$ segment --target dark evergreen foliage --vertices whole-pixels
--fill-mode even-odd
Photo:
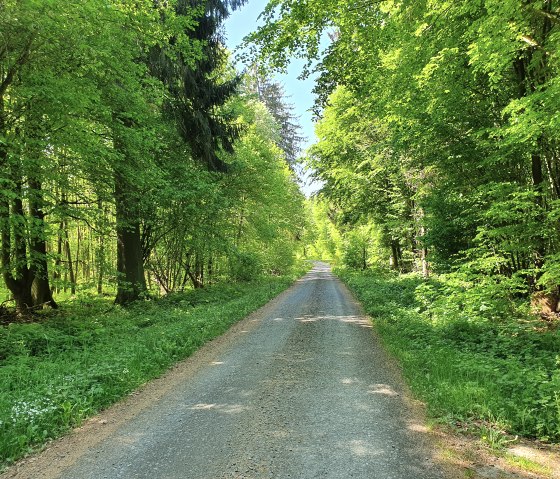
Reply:
[[[217,111],[236,91],[241,79],[239,75],[221,83],[215,74],[226,65],[227,55],[223,45],[223,39],[220,25],[229,15],[229,10],[234,10],[244,4],[245,0],[224,1],[220,0],[188,0],[178,2],[176,12],[180,15],[190,15],[193,9],[200,9],[204,11],[197,19],[197,25],[186,33],[191,40],[199,42],[202,48],[202,56],[193,63],[182,57],[170,59],[166,54],[165,49],[156,48],[152,51],[150,61],[152,72],[166,84],[170,93],[170,98],[166,106],[167,113],[176,121],[183,140],[188,144],[195,159],[205,164],[212,170],[225,171],[227,166],[218,157],[217,152],[221,149],[233,153],[233,142],[239,135],[238,129],[232,125],[232,117]]]

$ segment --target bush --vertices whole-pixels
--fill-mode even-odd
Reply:
[[[257,254],[253,252],[236,252],[230,259],[230,274],[233,280],[246,282],[257,279],[262,273],[262,266],[261,261]]]

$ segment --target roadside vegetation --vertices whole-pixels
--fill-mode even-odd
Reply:
[[[64,303],[60,311],[42,313],[39,321],[31,323],[12,323],[0,329],[0,465],[8,464],[53,438],[78,425],[86,418],[107,407],[162,373],[173,364],[187,357],[208,341],[225,332],[230,326],[261,306],[283,290],[301,273],[302,269],[296,274],[279,277],[264,277],[257,281],[234,284],[221,284],[167,296],[156,301],[136,303],[128,308],[113,305],[111,301],[85,295]]]
[[[1,315],[22,319],[45,307],[56,308],[60,299],[88,289],[113,296],[116,303],[124,306],[137,300],[201,287],[222,280],[250,280],[262,274],[282,274],[289,271],[297,255],[303,230],[304,202],[294,171],[299,149],[298,125],[279,85],[258,73],[237,74],[224,45],[222,23],[243,1],[208,0],[158,2],[121,0],[77,2],[39,0],[35,2],[4,1],[0,6],[0,226]]]

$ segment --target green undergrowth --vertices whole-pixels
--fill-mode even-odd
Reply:
[[[48,313],[31,324],[11,324],[0,328],[0,466],[8,464],[54,437],[81,423],[85,419],[122,398],[153,378],[161,374],[174,363],[189,356],[203,344],[224,332],[233,324],[261,306],[288,286],[296,277],[277,277],[244,284],[223,284],[171,296],[156,301],[136,303],[127,309],[115,306],[108,300],[93,298],[61,303],[60,311]]]
[[[521,302],[487,293],[489,288],[480,289],[476,285],[463,282],[450,275],[425,280],[415,275],[393,275],[386,272],[355,272],[339,269],[338,274],[354,292],[372,318],[385,346],[401,363],[405,377],[415,395],[426,402],[430,416],[443,422],[479,434],[484,441],[497,448],[504,447],[514,434],[554,442],[560,442],[560,331],[539,318],[531,317]]]

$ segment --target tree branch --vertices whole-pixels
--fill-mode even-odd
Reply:
[[[21,66],[25,64],[28,58],[34,38],[34,34],[30,35],[27,43],[18,59],[15,62],[9,69],[4,79],[0,85],[0,96],[3,96],[9,86],[12,82],[15,75]]]
[[[560,24],[560,16],[559,14],[540,9],[536,9],[535,11],[541,15],[547,18],[553,22],[559,24]]]

